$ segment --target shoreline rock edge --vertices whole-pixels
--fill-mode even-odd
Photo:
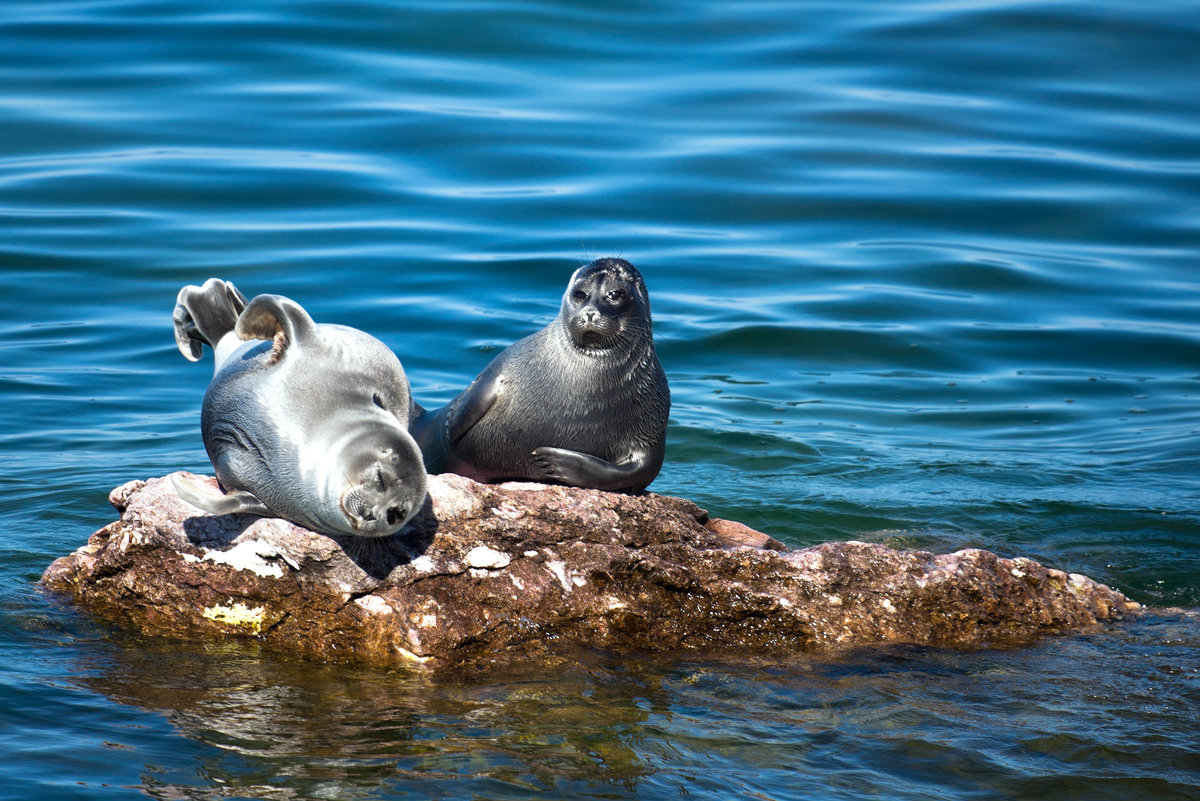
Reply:
[[[1141,607],[1119,592],[1084,576],[973,548],[940,555],[848,540],[794,550],[737,522],[710,519],[706,511],[684,499],[652,494],[636,496],[528,483],[484,485],[456,475],[431,476],[426,507],[401,534],[382,540],[328,537],[271,517],[207,516],[178,498],[169,476],[128,482],[109,494],[121,517],[46,569],[41,582],[101,619],[153,635],[191,639],[251,637],[276,650],[321,659],[440,668],[553,658],[571,647],[698,656],[828,654],[866,645],[905,644],[968,648],[1028,642],[1039,635],[1083,629],[1131,614]]]

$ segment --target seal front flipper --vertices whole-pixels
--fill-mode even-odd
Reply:
[[[589,454],[553,447],[539,447],[531,453],[533,464],[544,472],[546,478],[568,485],[612,491],[639,491],[645,488],[657,474],[664,459],[662,453],[651,453],[619,463],[613,463]]]
[[[216,515],[237,514],[247,514],[270,517],[276,516],[256,497],[250,493],[239,490],[223,493],[209,486],[178,474],[172,474],[172,483],[178,495],[186,502],[210,514]]]
[[[457,444],[493,407],[503,391],[505,380],[503,374],[485,369],[465,390],[448,405],[448,411],[443,424],[447,439],[451,447]]]
[[[185,286],[179,292],[172,316],[176,343],[181,353],[190,361],[198,361],[202,355],[202,346],[206,344],[215,349],[222,337],[234,329],[240,315],[248,303],[243,294],[230,282],[212,277],[201,286]]]
[[[454,461],[453,456],[455,446],[487,413],[494,405],[499,396],[504,380],[502,375],[494,375],[486,371],[446,405],[434,411],[426,411],[416,406],[421,411],[410,421],[409,432],[419,446],[427,473],[434,474],[445,472]]]

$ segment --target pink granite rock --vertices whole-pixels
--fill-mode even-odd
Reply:
[[[95,615],[152,634],[190,638],[254,637],[277,649],[320,658],[445,667],[552,658],[576,646],[669,654],[785,656],[883,643],[968,647],[1021,642],[1039,634],[1084,628],[1131,613],[1138,605],[1104,585],[1024,559],[1006,559],[978,549],[940,555],[841,541],[795,551],[737,522],[714,520],[688,500],[651,494],[638,496],[528,483],[486,485],[453,475],[431,477],[429,503],[402,534],[383,540],[330,538],[280,520],[239,516],[209,517],[179,499],[168,478],[128,482],[109,496],[121,518],[92,535],[87,544],[50,565],[42,578],[45,586],[69,594]]]

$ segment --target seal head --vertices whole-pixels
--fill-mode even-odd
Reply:
[[[563,297],[560,319],[573,344],[581,350],[590,352],[643,350],[652,337],[648,297],[642,276],[628,262],[617,259],[602,259],[576,270]]]
[[[347,479],[340,491],[338,506],[350,528],[341,527],[342,532],[365,536],[387,536],[398,530],[417,512],[423,499],[426,476],[419,458],[414,458],[411,437],[406,438],[399,436],[387,426],[387,435],[381,437],[377,431],[366,430],[346,444],[334,460],[343,466]]]

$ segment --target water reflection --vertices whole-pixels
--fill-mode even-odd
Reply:
[[[162,713],[184,736],[214,748],[197,766],[199,783],[216,795],[262,798],[377,796],[380,787],[400,782],[417,796],[446,780],[455,780],[456,795],[464,795],[464,779],[492,797],[519,797],[576,783],[609,785],[631,792],[648,769],[636,746],[650,715],[664,714],[670,705],[659,678],[592,661],[552,675],[534,673],[500,675],[476,684],[410,672],[388,672],[291,660],[242,646],[191,649],[131,638],[118,644],[110,663],[99,667],[87,686],[115,700]],[[154,797],[193,797],[198,787],[161,775],[153,765],[146,765],[145,788]]]
[[[583,798],[680,798],[693,794],[716,798],[793,799],[811,794],[852,800],[882,793],[896,799],[951,797],[1057,798],[1068,785],[1087,797],[1107,797],[1115,780],[1126,789],[1125,800],[1183,797],[1200,787],[1192,762],[1200,737],[1195,731],[1200,621],[1193,612],[1168,612],[1090,635],[1048,639],[1031,648],[965,653],[915,648],[872,649],[841,659],[781,663],[755,662],[732,655],[729,664],[633,662],[594,653],[556,671],[532,668],[470,679],[322,664],[258,652],[250,645],[199,647],[119,636],[106,649],[90,649],[79,682],[117,702],[160,713],[194,748],[186,757],[131,745],[134,760],[144,758],[140,788],[154,798],[373,798],[390,797]]]

